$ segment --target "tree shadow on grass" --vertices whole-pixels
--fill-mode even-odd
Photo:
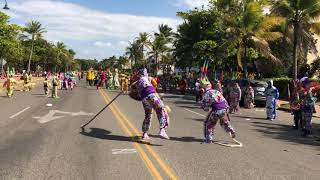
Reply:
[[[314,124],[313,129],[315,134],[309,137],[303,137],[301,136],[302,134],[301,130],[297,130],[293,129],[293,126],[289,125],[272,123],[272,122],[268,123],[260,122],[252,122],[253,126],[257,128],[253,130],[255,130],[261,133],[265,136],[284,141],[299,144],[303,144],[313,146],[320,146],[320,142],[319,135],[320,124]]]
[[[90,132],[83,131],[79,133],[85,136],[92,137],[99,139],[109,140],[116,141],[120,141],[133,142],[141,144],[145,144],[153,146],[163,146],[161,145],[153,144],[148,142],[140,141],[139,142],[139,137],[135,136],[131,137],[123,136],[114,135],[110,134],[113,132],[104,129],[98,128],[90,128]]]

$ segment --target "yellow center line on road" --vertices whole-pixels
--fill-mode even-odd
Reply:
[[[173,171],[160,157],[153,149],[153,148],[146,144],[145,145],[145,146],[150,153],[155,159],[159,164],[164,171],[170,178],[171,179],[175,180],[178,179],[174,172]],[[119,109],[116,105],[115,103],[110,106],[112,106],[116,109],[118,113],[125,121],[133,131],[134,131],[135,135],[139,136],[140,134],[139,132],[130,121]],[[107,94],[106,92],[101,92],[107,97],[110,101],[110,97]]]
[[[153,179],[160,180],[162,180],[163,179],[160,174],[159,172],[154,165],[147,155],[143,149],[137,142],[133,143],[138,152],[138,153],[145,164],[150,173],[153,177]],[[117,112],[114,108],[115,107],[110,106],[110,108],[113,113],[120,124],[122,128],[128,136],[132,137],[133,135],[126,125],[125,124]],[[99,91],[106,103],[107,103],[110,101],[100,89]]]

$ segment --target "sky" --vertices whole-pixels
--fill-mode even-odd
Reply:
[[[119,56],[124,54],[128,42],[133,40],[141,32],[146,32],[151,33],[157,30],[158,24],[167,24],[174,29],[183,21],[176,16],[176,12],[180,11],[184,11],[207,4],[209,0],[7,0],[10,10],[8,11],[1,10],[11,17],[10,22],[23,25],[32,20],[40,21],[43,26],[48,31],[43,35],[48,40],[55,43],[59,41],[63,42],[77,53],[76,58],[96,59],[101,60],[114,55]],[[0,0],[0,7],[4,1]]]

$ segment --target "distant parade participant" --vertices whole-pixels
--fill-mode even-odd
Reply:
[[[230,102],[230,111],[228,112],[233,113],[238,113],[240,109],[239,103],[241,99],[241,89],[238,83],[234,81],[230,87],[229,93],[228,97]]]
[[[106,88],[109,89],[113,89],[113,75],[111,71],[109,69],[107,76],[107,83]]]
[[[107,78],[106,71],[101,71],[100,80],[101,78],[101,85],[99,86],[104,87],[106,86],[106,82]]]
[[[115,89],[119,89],[120,85],[119,80],[119,76],[118,69],[115,69],[115,74],[113,78],[113,84]]]
[[[276,101],[279,97],[279,93],[277,88],[273,86],[273,82],[274,81],[270,80],[266,83],[268,83],[268,86],[265,91],[266,99],[266,109],[267,119],[272,121],[276,119]]]
[[[9,98],[13,96],[14,86],[17,82],[16,81],[13,77],[13,75],[9,75],[9,76],[5,82],[4,81],[3,87],[6,88],[7,92],[7,97],[9,97]]]
[[[28,73],[24,70],[23,71],[23,80],[24,82],[23,87],[23,91],[29,91],[29,77]]]
[[[223,92],[221,82],[219,80],[215,79],[213,82],[213,88],[212,86],[213,89],[218,91],[222,93]]]
[[[43,83],[43,87],[44,89],[45,95],[48,95],[49,91],[49,83],[47,77],[46,77]]]
[[[227,115],[229,106],[226,100],[220,91],[212,89],[211,84],[209,81],[201,83],[205,85],[205,94],[203,100],[203,104],[202,106],[205,111],[208,111],[211,106],[211,110],[207,116],[204,122],[204,134],[205,142],[207,143],[211,143],[214,139],[214,134],[216,125],[220,120],[220,124],[223,129],[233,138],[237,137],[236,136],[235,130],[233,128]]]
[[[195,83],[195,87],[196,97],[196,102],[199,103],[197,102],[202,101],[203,92],[201,92],[201,86],[200,81],[198,78]]]
[[[302,111],[301,107],[302,103],[302,94],[301,83],[298,81],[294,81],[294,88],[293,93],[291,98],[290,96],[290,106],[291,112],[294,117],[293,119],[294,121],[294,128],[297,129],[302,128]]]
[[[169,125],[169,116],[166,108],[164,104],[157,93],[155,89],[151,83],[148,77],[147,69],[143,68],[138,71],[136,75],[137,80],[131,87],[135,87],[137,99],[142,101],[143,106],[145,111],[145,118],[143,122],[142,129],[143,134],[142,135],[143,140],[148,140],[149,138],[148,134],[147,134],[150,128],[151,124],[151,120],[153,109],[154,109],[157,115],[159,121],[160,127],[159,136],[165,139],[169,139],[169,137],[166,132],[166,129]]]
[[[313,114],[315,111],[315,106],[316,98],[313,93],[314,88],[311,88],[309,79],[306,77],[305,77],[300,80],[302,89],[302,108],[301,106],[302,112],[302,120],[303,136],[307,136],[312,134],[312,118]]]
[[[254,90],[251,85],[249,81],[248,81],[244,90],[244,108],[246,108],[250,109],[254,107]]]
[[[184,95],[186,93],[187,83],[186,79],[184,78],[182,78],[179,82],[179,87],[180,93]]]
[[[52,81],[52,98],[59,98],[57,94],[58,92],[59,80],[57,76],[55,75],[54,74]]]

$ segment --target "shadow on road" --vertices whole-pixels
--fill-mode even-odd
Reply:
[[[261,120],[265,120],[266,118],[250,117],[248,116],[234,115],[232,116],[235,117],[246,119],[252,119]]]
[[[147,142],[139,141],[139,137],[136,136],[132,137],[122,136],[114,135],[110,134],[113,132],[104,129],[98,128],[90,128],[90,132],[86,132],[84,131],[79,133],[85,136],[92,137],[100,139],[108,140],[119,141],[133,142],[141,144],[145,144],[153,146],[163,146],[161,145],[154,144]]]
[[[277,139],[289,142],[293,142],[293,143],[309,145],[314,146],[320,146],[320,144],[319,137],[314,136],[312,137],[308,137],[306,138],[301,136],[302,132],[300,130],[296,130],[290,125],[278,124],[259,122],[252,122],[253,126],[257,128],[255,130],[264,134],[265,136],[270,137],[274,139]],[[314,134],[317,134],[320,128],[320,124],[315,124],[313,128],[314,128]]]
[[[198,142],[202,143],[203,141],[203,139],[199,139],[192,137],[174,137],[170,136],[170,141],[174,141],[185,142]],[[150,137],[155,138],[162,138],[158,135],[149,135]]]
[[[201,109],[201,107],[197,106],[191,106],[179,105],[178,107],[190,109]]]

